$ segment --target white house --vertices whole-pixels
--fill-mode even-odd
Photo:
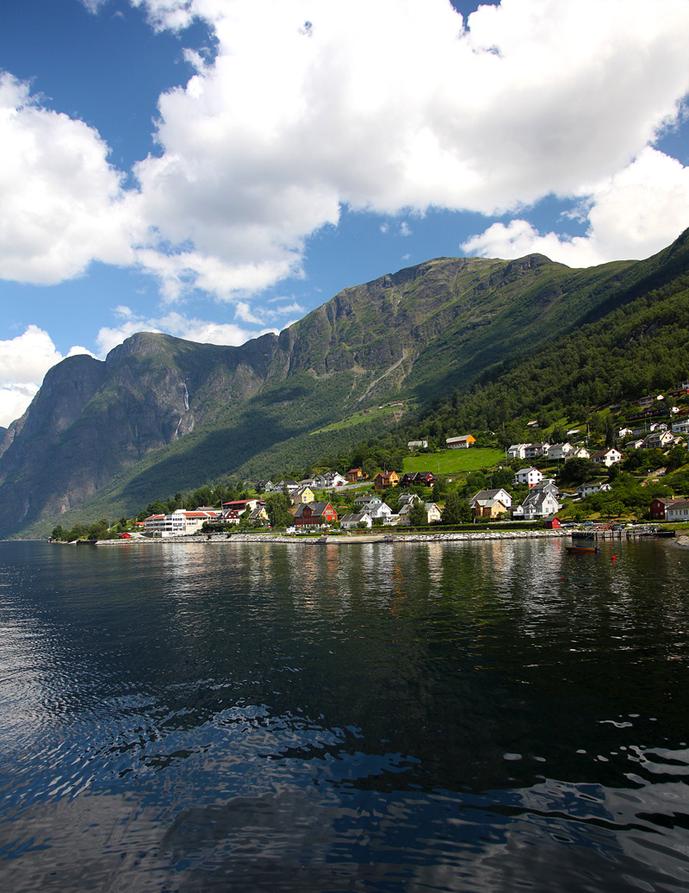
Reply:
[[[560,510],[561,506],[552,488],[535,487],[529,493],[521,505],[516,508],[513,513],[514,518],[526,520],[533,520],[548,517],[555,514]]]
[[[637,439],[628,442],[624,445],[626,449],[641,449],[644,444],[644,439]]]
[[[347,479],[337,472],[325,472],[327,473],[315,476],[315,484],[318,489],[332,489],[341,487],[347,484]]]
[[[577,446],[568,457],[568,459],[572,459],[576,458],[583,459],[590,459],[590,454],[589,450],[585,447],[581,446]]]
[[[689,417],[680,421],[673,423],[672,428],[672,432],[677,434],[689,435]]]
[[[564,443],[551,445],[548,451],[548,458],[558,460],[566,460],[574,450],[573,444],[566,442]]]
[[[371,529],[373,520],[368,512],[363,512],[361,513],[354,513],[343,516],[340,523],[342,529],[348,530],[353,529],[359,529],[362,525]]]
[[[517,471],[514,476],[514,484],[528,485],[531,489],[543,480],[543,475],[539,470],[534,467],[524,468]]]
[[[632,435],[635,433],[633,429],[626,427],[618,429],[618,438],[624,438]]]
[[[512,497],[506,490],[500,488],[498,489],[484,489],[479,491],[471,498],[470,503],[474,515],[478,517],[487,517],[492,518],[507,513],[512,505]]]
[[[611,448],[595,452],[591,456],[592,461],[596,464],[604,465],[609,468],[611,466],[620,462],[622,458],[622,454],[614,448]]]
[[[509,458],[516,459],[524,459],[526,456],[526,449],[529,444],[522,443],[511,445],[507,450],[507,454]]]
[[[409,450],[412,451],[423,449],[428,449],[428,440],[423,439],[421,440],[417,440],[409,441],[407,445]]]
[[[677,500],[667,505],[666,504],[665,515],[666,519],[672,521],[689,521],[689,500],[683,499],[685,500]]]
[[[549,452],[551,447],[549,443],[540,443],[531,443],[526,445],[525,454],[526,459],[532,458],[531,459],[543,456],[549,456]]]
[[[392,515],[392,509],[385,503],[379,500],[375,500],[364,504],[360,510],[371,516],[372,520],[386,519]]]
[[[611,484],[607,482],[600,483],[594,482],[589,483],[585,483],[579,486],[576,491],[577,495],[581,498],[585,498],[590,495],[600,492],[609,492],[611,489]]]
[[[665,430],[656,430],[645,438],[644,443],[644,447],[649,448],[666,448],[674,443],[674,435],[671,431]]]
[[[668,425],[665,423],[661,423],[655,422],[650,424],[649,429],[650,432],[661,431],[665,431],[668,429]]]
[[[428,524],[439,522],[442,518],[442,514],[437,504],[433,502],[426,502],[424,505]]]

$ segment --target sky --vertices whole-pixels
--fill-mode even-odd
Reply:
[[[3,0],[0,24],[0,426],[22,415],[49,368],[66,356],[87,351],[100,358],[135,331],[161,331],[194,340],[237,345],[267,330],[279,331],[344,288],[437,256],[517,257],[536,251],[574,267],[652,255],[689,227],[689,0],[505,0],[481,4],[469,0],[101,0]]]

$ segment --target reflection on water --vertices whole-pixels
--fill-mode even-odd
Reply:
[[[328,546],[174,545],[101,550],[0,543],[0,877],[4,889],[253,890],[571,890],[683,890],[689,888],[689,687],[689,554],[670,544],[612,545],[596,558],[568,555],[561,541],[487,542],[468,544]]]

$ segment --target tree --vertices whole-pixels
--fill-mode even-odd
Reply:
[[[457,525],[471,520],[471,508],[467,501],[463,499],[457,491],[452,491],[446,496],[445,507],[442,516],[442,523],[446,525]]]
[[[689,454],[685,448],[680,445],[676,445],[669,451],[667,459],[667,471],[673,471],[681,467],[689,461]]]
[[[411,507],[409,514],[410,525],[413,527],[417,527],[426,526],[428,523],[428,516],[425,507],[425,503],[421,501],[422,502],[415,502]]]
[[[587,481],[596,470],[596,466],[591,460],[582,458],[574,458],[566,461],[560,471],[558,480],[561,484],[568,485],[578,485]]]
[[[266,500],[266,510],[268,514],[271,526],[272,528],[288,527],[292,522],[292,516],[289,511],[291,504],[289,497],[284,493],[273,493],[268,496]]]

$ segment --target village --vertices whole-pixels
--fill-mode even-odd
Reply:
[[[591,522],[610,526],[644,522],[689,525],[689,380],[666,394],[648,395],[627,406],[607,408],[604,425],[599,422],[594,433],[588,424],[556,425],[545,431],[537,419],[524,421],[522,431],[546,436],[496,447],[492,432],[465,433],[449,436],[439,443],[426,436],[407,441],[401,469],[352,467],[346,470],[318,468],[313,474],[299,478],[246,480],[228,489],[208,487],[151,507],[133,518],[64,530],[58,524],[51,537],[54,541],[162,539],[273,531],[288,536],[382,533],[445,530],[556,528]],[[205,495],[209,504],[198,504],[198,498]],[[551,443],[553,433],[565,436]]]
[[[566,439],[555,443],[544,440],[508,444],[501,461],[474,470],[476,461],[468,462],[460,454],[482,455],[480,436],[469,433],[448,437],[440,449],[433,449],[428,437],[409,441],[406,446],[414,468],[428,459],[427,470],[381,469],[370,478],[360,466],[343,471],[325,470],[299,480],[288,479],[244,481],[241,498],[222,500],[219,504],[177,508],[128,521],[126,529],[112,530],[120,538],[163,538],[208,534],[277,530],[289,535],[365,532],[375,530],[454,528],[494,525],[538,525],[545,528],[596,520],[689,523],[688,485],[679,494],[668,492],[663,479],[686,481],[689,464],[689,382],[684,382],[670,395],[650,395],[639,400],[634,421],[606,432],[605,439],[615,445],[590,445],[596,438],[580,426],[565,430]],[[634,517],[612,499],[624,481],[643,491],[641,509]],[[431,470],[442,457],[444,467],[457,469],[446,474]],[[526,430],[538,430],[535,419],[526,423]],[[606,516],[605,507],[617,508]]]

